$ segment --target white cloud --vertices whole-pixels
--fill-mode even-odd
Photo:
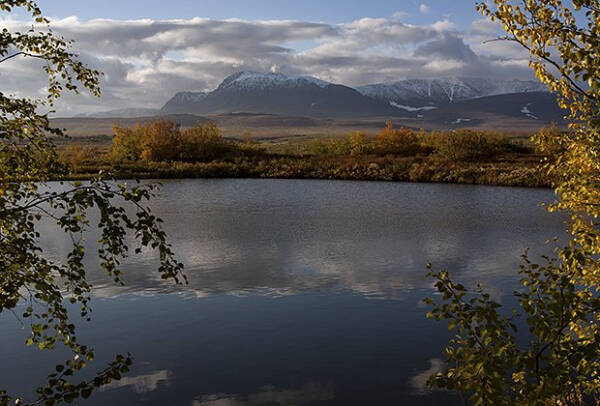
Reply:
[[[430,9],[430,8],[427,4],[423,3],[421,5],[420,3],[419,9],[420,13],[425,14],[429,13]]]
[[[400,21],[404,19],[408,16],[408,13],[403,11],[396,11],[392,16],[392,20],[395,21]]]
[[[103,96],[101,101],[89,96],[66,96],[57,107],[61,114],[126,107],[160,107],[176,92],[184,90],[206,91],[215,88],[226,76],[243,69],[270,71],[275,68],[279,72],[291,74],[309,74],[332,82],[355,85],[408,78],[453,75],[467,75],[515,77],[529,76],[529,70],[522,64],[523,52],[505,44],[483,45],[483,37],[497,28],[480,21],[474,23],[469,32],[463,32],[449,19],[422,25],[412,25],[399,20],[406,15],[400,12],[389,18],[366,18],[339,24],[331,24],[296,21],[252,21],[236,19],[218,20],[200,18],[171,20],[116,20],[100,19],[83,21],[75,17],[53,20],[52,25],[55,32],[76,40],[75,49],[87,63],[105,73],[102,82]],[[16,58],[0,65],[1,92],[38,97],[46,84],[38,61]],[[8,30],[24,30],[29,22],[6,19],[0,21]],[[300,44],[296,50],[293,44]]]

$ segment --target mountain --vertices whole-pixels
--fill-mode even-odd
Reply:
[[[404,80],[391,83],[385,83],[375,84],[358,87],[357,90],[364,95],[389,104],[405,111],[428,111],[448,104],[485,97],[507,94],[511,94],[548,91],[542,83],[535,81],[505,80],[459,77],[451,77],[448,78]]]
[[[309,76],[295,76],[276,73],[262,73],[243,71],[229,76],[212,92],[179,92],[165,104],[158,114],[189,114],[202,115],[253,114],[335,119],[413,120],[417,123],[441,125],[473,125],[489,122],[501,123],[504,119],[516,120],[525,126],[530,122],[535,126],[551,122],[561,123],[564,113],[556,106],[555,96],[548,92],[543,84],[533,81],[459,77],[407,80],[362,86],[355,89],[347,86],[334,84]]]
[[[309,76],[290,76],[277,73],[262,73],[243,71],[227,77],[214,91],[207,93],[199,93],[185,92],[176,94],[161,110],[159,114],[172,114],[185,113],[206,115],[241,112],[250,113],[263,113],[300,116],[337,118],[344,117],[388,117],[396,115],[401,111],[384,101],[376,100],[346,86],[334,84]]]
[[[434,110],[413,112],[407,114],[417,118],[426,124],[435,124],[445,127],[473,127],[482,126],[491,128],[495,127],[528,126],[535,128],[554,123],[561,125],[565,124],[563,118],[568,112],[559,108],[556,102],[556,96],[548,92],[528,92],[486,96],[480,98],[461,101],[444,105]]]
[[[125,109],[119,109],[106,111],[104,112],[88,113],[76,115],[75,118],[127,118],[148,117],[157,115],[160,111],[158,109],[142,108],[127,108]]]

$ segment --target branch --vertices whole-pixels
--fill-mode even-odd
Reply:
[[[6,57],[2,59],[0,59],[0,63],[4,62],[15,57],[19,56],[34,57],[32,58],[46,59],[46,57],[42,55],[33,54],[23,51],[22,51]]]

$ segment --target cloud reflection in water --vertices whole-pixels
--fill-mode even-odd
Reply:
[[[206,395],[202,396],[193,402],[193,406],[248,406],[271,405],[302,405],[317,402],[330,401],[335,399],[335,396],[333,384],[309,383],[297,389],[282,389],[269,386],[261,388],[255,393],[247,395],[218,394]]]

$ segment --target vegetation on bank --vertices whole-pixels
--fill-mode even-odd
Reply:
[[[512,139],[501,134],[463,129],[455,131],[417,131],[407,128],[394,128],[390,122],[374,137],[355,131],[345,138],[315,139],[283,149],[278,145],[267,142],[257,142],[247,133],[242,140],[225,139],[215,123],[199,123],[192,128],[182,129],[177,124],[164,120],[158,120],[151,124],[129,128],[115,127],[111,145],[84,146],[73,143],[60,149],[60,159],[71,168],[71,177],[81,179],[100,170],[109,170],[121,177],[160,178],[287,178],[439,182],[513,186],[549,187],[549,180],[538,167],[543,157],[524,141]]]

